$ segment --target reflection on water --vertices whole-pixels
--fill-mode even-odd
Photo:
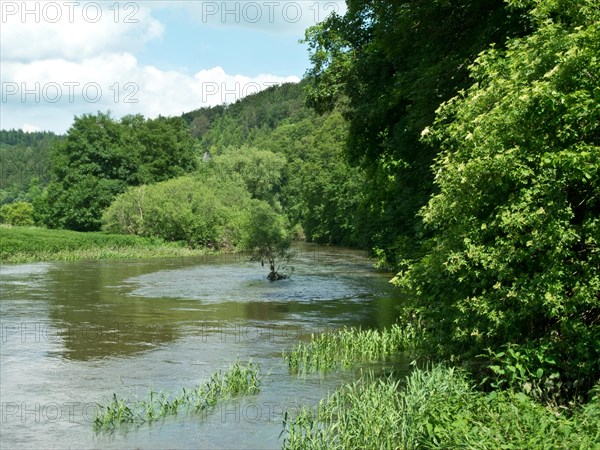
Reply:
[[[302,381],[290,375],[281,359],[282,350],[290,348],[298,339],[308,339],[311,333],[347,326],[383,327],[393,323],[401,300],[387,282],[389,277],[374,272],[361,252],[305,245],[298,247],[292,279],[274,283],[267,282],[263,268],[235,255],[181,259],[24,264],[0,267],[2,328],[1,367],[2,430],[0,448],[96,447],[131,448],[279,448],[282,412],[287,406],[315,402],[350,375],[346,374],[324,378],[317,376]],[[193,386],[237,358],[257,361],[268,375],[259,397],[231,402],[204,418],[185,415],[136,430],[122,430],[111,436],[93,434],[90,423],[96,402],[103,402],[114,392],[121,396],[143,396],[148,388],[172,390]],[[247,420],[251,410],[254,418]]]

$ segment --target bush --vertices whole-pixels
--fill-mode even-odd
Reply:
[[[30,226],[34,225],[33,215],[34,209],[32,204],[25,202],[18,202],[4,205],[0,209],[0,219],[2,223],[14,226]]]
[[[191,246],[206,246],[216,248],[231,247],[237,243],[241,232],[240,227],[250,201],[250,196],[244,188],[230,181],[224,180],[208,179],[203,182],[193,177],[187,176],[152,185],[131,188],[116,199],[103,215],[103,229],[110,232],[159,237],[169,241],[184,241]]]
[[[434,167],[438,192],[421,212],[432,238],[422,259],[408,262],[395,281],[419,294],[421,308],[431,330],[432,349],[443,356],[475,356],[490,348],[495,355],[511,344],[527,350],[528,357],[520,358],[525,374],[548,369],[548,364],[540,366],[536,353],[547,362],[553,361],[561,380],[565,399],[587,392],[600,377],[600,111],[598,107],[599,77],[590,75],[600,73],[600,9],[595,1],[568,2],[572,7],[560,10],[559,2],[539,1],[532,15],[538,29],[528,36],[510,41],[505,52],[492,49],[481,55],[471,69],[477,84],[440,108],[435,126],[422,132],[426,139],[443,149]]]

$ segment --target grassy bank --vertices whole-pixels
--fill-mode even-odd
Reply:
[[[97,232],[84,233],[65,230],[51,230],[32,227],[14,227],[0,226],[0,263],[17,263],[43,261],[67,261],[85,259],[119,259],[190,256],[206,254],[208,250],[202,249],[191,249],[177,243],[168,243],[158,239],[142,238],[137,236],[108,234]]]
[[[283,449],[348,449],[371,448],[389,449],[420,448],[471,448],[476,449],[523,448],[600,449],[600,385],[596,386],[592,399],[588,404],[567,409],[546,407],[524,393],[509,389],[482,392],[466,371],[441,365],[415,370],[407,377],[377,377],[371,372],[356,382],[344,385],[331,395],[321,401],[317,408],[306,408],[285,416]],[[419,326],[395,326],[385,331],[359,330],[344,330],[334,333],[315,336],[309,344],[300,343],[286,357],[292,373],[324,372],[375,359],[383,359],[399,351],[417,352],[421,333]]]
[[[415,369],[406,380],[366,378],[340,388],[320,404],[318,410],[304,409],[293,419],[286,418],[286,436],[283,448],[288,449],[352,449],[357,448],[402,449],[422,448],[519,449],[600,449],[600,397],[596,396],[592,402],[567,416],[539,405],[524,394],[510,391],[497,391],[485,393],[475,390],[467,375],[458,370],[441,366],[435,366],[426,370]]]

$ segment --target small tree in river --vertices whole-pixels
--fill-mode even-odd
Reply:
[[[253,201],[252,207],[246,219],[243,229],[243,235],[241,243],[242,248],[250,252],[251,260],[260,261],[262,266],[269,264],[269,273],[267,278],[272,281],[284,279],[288,276],[281,272],[286,266],[291,256],[291,237],[285,217],[279,214],[265,201]]]

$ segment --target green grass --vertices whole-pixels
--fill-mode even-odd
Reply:
[[[596,395],[595,399],[585,407],[578,410],[570,417],[542,406],[524,394],[510,391],[495,391],[488,394],[475,390],[467,376],[459,370],[439,366],[426,370],[415,369],[403,383],[393,378],[376,379],[372,374],[354,383],[343,386],[319,405],[318,411],[303,408],[294,418],[285,414],[283,449],[377,449],[450,448],[475,449],[600,449],[600,396]]]
[[[162,419],[179,413],[183,411],[196,413],[205,411],[215,406],[220,400],[224,400],[238,396],[257,394],[260,390],[259,367],[253,363],[241,364],[237,361],[225,372],[220,371],[212,375],[209,381],[204,384],[188,389],[183,388],[180,394],[149,391],[145,399],[134,401],[119,398],[114,393],[111,401],[104,406],[99,405],[93,424],[96,431],[111,430],[117,426],[130,424],[137,425]]]
[[[289,367],[292,372],[304,374],[318,372],[326,372],[340,368],[347,368],[360,363],[381,361],[400,352],[412,351],[418,344],[421,333],[419,324],[409,324],[401,326],[396,324],[385,330],[375,330],[345,329],[332,333],[328,333],[312,336],[309,343],[298,343],[292,351],[283,355],[288,362]]]
[[[157,257],[170,257],[200,255],[208,253],[203,249],[191,249],[176,243],[168,243],[161,240],[128,235],[118,235],[95,232],[84,233],[66,230],[51,230],[32,227],[14,227],[0,226],[0,263],[15,263],[45,261],[67,261],[85,259],[123,259]]]

